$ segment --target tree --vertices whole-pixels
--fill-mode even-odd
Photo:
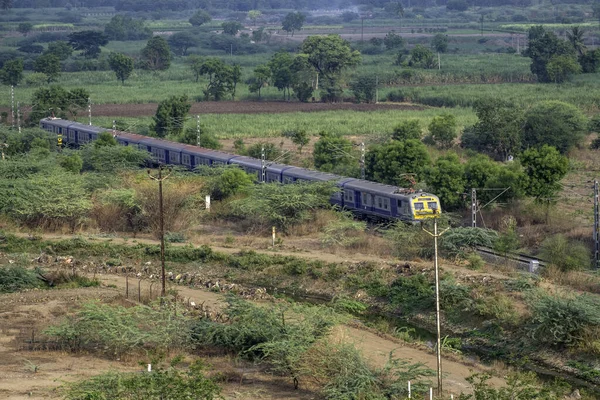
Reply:
[[[580,56],[585,53],[586,49],[584,42],[584,31],[580,27],[576,26],[571,28],[571,30],[566,32],[567,39],[577,54]]]
[[[126,55],[121,53],[111,53],[108,60],[110,68],[116,73],[117,79],[121,80],[121,81],[124,86],[124,81],[129,78],[134,68],[134,60]]]
[[[562,83],[568,79],[571,75],[581,73],[581,66],[574,57],[566,55],[559,55],[557,56],[553,56],[546,65],[546,74],[549,80],[555,83]]]
[[[255,43],[261,42],[264,40],[268,40],[269,36],[269,34],[265,33],[265,27],[261,27],[258,29],[253,30],[251,35],[252,39]]]
[[[383,44],[384,44],[387,50],[400,49],[401,49],[405,46],[406,42],[404,39],[393,30],[389,32],[388,32],[384,38],[383,40]]]
[[[108,37],[104,33],[95,31],[88,30],[86,31],[73,32],[68,36],[69,42],[75,50],[81,50],[83,55],[87,58],[96,58],[100,55],[101,51],[100,47],[108,44]]]
[[[446,6],[447,10],[452,11],[457,11],[462,12],[467,10],[468,8],[468,4],[466,0],[448,0],[446,4]]]
[[[9,60],[5,62],[3,66],[0,70],[0,79],[3,84],[8,85],[16,86],[20,83],[23,78],[23,69],[24,67],[22,59],[18,58],[18,59]]]
[[[40,119],[53,115],[62,118],[67,118],[69,115],[76,116],[78,111],[87,107],[88,99],[90,95],[88,91],[82,88],[78,88],[68,91],[61,86],[51,85],[53,86],[41,88],[34,92],[32,96],[31,103],[34,105],[29,117],[30,124],[34,125],[38,125]]]
[[[170,46],[174,51],[182,56],[186,56],[189,48],[192,47],[197,46],[198,42],[197,38],[191,33],[187,31],[183,31],[172,34],[169,38],[168,42]]]
[[[190,24],[197,27],[202,25],[211,21],[211,16],[206,11],[202,10],[198,10],[189,20]]]
[[[292,142],[297,145],[300,153],[302,152],[302,148],[310,142],[310,138],[306,130],[302,129],[295,129],[291,130],[287,130],[282,132],[282,136],[291,139]]]
[[[325,79],[327,94],[326,98],[330,101],[335,101],[341,96],[341,89],[339,86],[339,80],[341,72],[360,63],[361,59],[359,52],[351,49],[350,45],[338,35],[329,35],[327,36],[311,36],[305,39],[301,47],[301,53],[306,54],[308,63]]]
[[[239,31],[243,28],[243,25],[237,21],[226,21],[221,24],[222,29],[224,34],[230,35],[232,36],[236,36]]]
[[[33,24],[32,24],[28,22],[23,22],[18,24],[17,30],[25,36],[33,29]]]
[[[552,32],[546,32],[542,26],[537,26],[529,29],[528,33],[529,45],[524,54],[531,58],[532,62],[530,66],[531,72],[536,75],[539,82],[553,82],[548,73],[547,65],[551,61],[553,57],[560,56],[575,57],[575,51],[571,45],[560,39]]]
[[[363,75],[358,77],[350,83],[350,87],[354,94],[355,100],[359,103],[363,102],[367,103],[371,103],[375,102],[377,86],[377,81],[375,77],[371,75]]]
[[[202,66],[204,62],[204,59],[200,56],[196,55],[192,55],[188,57],[187,62],[189,66],[189,67],[194,74],[195,78],[195,82],[198,82],[201,75]]]
[[[233,67],[226,64],[221,60],[217,58],[207,58],[202,65],[200,71],[200,75],[207,75],[209,80],[208,84],[204,92],[205,98],[208,99],[213,98],[216,102],[222,99],[226,93],[233,93],[234,88]]]
[[[282,29],[289,33],[293,36],[294,32],[301,29],[306,19],[305,15],[299,12],[289,12],[284,18],[282,22]]]
[[[395,140],[402,141],[412,139],[420,140],[422,135],[422,131],[420,121],[417,119],[410,119],[402,121],[395,126],[392,133],[392,139]]]
[[[401,186],[406,185],[409,181],[406,175],[409,174],[414,175],[418,181],[430,165],[431,161],[426,146],[418,140],[410,139],[403,141],[392,141],[386,144],[371,146],[366,155],[366,175],[367,179],[392,185]]]
[[[408,65],[417,68],[430,69],[434,68],[435,64],[434,60],[434,56],[431,50],[422,45],[417,44],[411,51],[410,54],[410,59]]]
[[[347,139],[341,136],[323,132],[320,136],[319,140],[315,143],[313,151],[313,158],[315,167],[320,170],[328,172],[332,172],[337,170],[342,169],[351,164],[358,164],[353,155],[353,147],[351,142]]]
[[[98,139],[93,142],[93,146],[97,148],[102,147],[111,146],[115,146],[119,145],[115,137],[113,137],[112,133],[108,132],[103,132],[98,135]]]
[[[182,143],[193,145],[198,145],[205,148],[218,150],[222,148],[223,146],[215,136],[206,132],[205,128],[201,124],[199,133],[197,128],[189,127],[187,128],[182,136],[179,136],[177,140]]]
[[[253,76],[249,79],[248,83],[250,92],[254,93],[258,91],[258,98],[261,99],[261,89],[266,86],[271,78],[271,71],[269,67],[265,64],[266,65],[260,65],[255,68]]]
[[[291,68],[293,61],[293,57],[286,51],[279,51],[272,56],[268,63],[272,76],[272,83],[278,90],[283,91],[284,101],[286,97],[286,88],[287,90],[287,100],[290,101],[290,91],[293,80],[293,74]]]
[[[444,53],[447,51],[448,47],[448,36],[444,34],[440,33],[437,33],[433,38],[431,42],[431,46],[436,52],[440,53]]]
[[[181,96],[173,96],[159,103],[155,116],[153,118],[154,123],[152,128],[160,138],[169,135],[177,136],[182,134],[186,118],[191,106],[187,95]]]
[[[461,139],[461,146],[485,153],[502,161],[506,161],[510,155],[515,155],[520,151],[522,142],[522,127],[524,120],[524,114],[521,108],[516,106],[510,102],[497,99],[478,101],[474,107],[476,113],[479,121],[473,126],[466,129]]]
[[[166,70],[170,67],[171,57],[169,45],[165,39],[159,36],[155,36],[148,41],[146,46],[140,51],[145,64],[146,68],[154,71],[161,70]]]
[[[248,19],[250,19],[254,25],[256,24],[256,20],[262,16],[262,12],[258,10],[249,10],[247,14]]]
[[[44,73],[47,77],[47,82],[49,83],[57,79],[61,72],[61,68],[60,59],[56,55],[52,54],[44,54],[36,58],[34,62],[34,71],[37,72]]]
[[[293,61],[290,68],[292,75],[292,88],[297,99],[301,102],[307,102],[312,97],[313,91],[312,81],[314,77],[314,70],[309,63],[306,55],[300,54],[293,58]]]
[[[579,57],[578,59],[581,69],[583,73],[593,73],[597,72],[600,66],[600,49],[596,49],[592,51],[588,51]]]
[[[61,61],[67,60],[72,54],[73,50],[72,46],[68,42],[62,41],[56,41],[48,44],[48,47],[45,53],[53,54],[57,56]]]
[[[400,22],[400,27],[401,25],[401,21],[404,16],[404,9],[402,3],[399,1],[395,2],[390,2],[385,4],[384,6],[384,10],[389,13],[393,16],[399,18]]]
[[[530,147],[539,147],[543,145],[547,145],[552,146],[562,153],[566,153],[573,147],[581,143],[587,131],[587,119],[577,107],[571,104],[558,101],[544,101],[536,104],[529,110],[525,113],[525,120],[523,128],[523,144],[525,148]]]
[[[442,204],[442,209],[447,210],[456,209],[462,205],[462,194],[465,190],[464,166],[462,165],[458,156],[456,153],[449,153],[437,159],[435,164],[426,171],[425,176],[425,180],[430,190],[438,196]]]
[[[534,197],[538,202],[544,202],[548,203],[552,201],[561,188],[559,182],[567,173],[569,164],[568,159],[560,154],[558,150],[551,146],[544,145],[540,148],[531,148],[523,152],[520,159],[525,171],[526,179],[525,193],[530,196]]]
[[[1,0],[0,3],[0,8],[2,8],[4,10],[10,10],[8,9],[12,8],[12,0]]]
[[[441,147],[450,147],[453,141],[457,136],[457,124],[456,119],[453,114],[445,113],[434,117],[430,123],[429,127],[429,131],[432,136],[433,140],[441,145]]]
[[[109,23],[105,26],[104,31],[109,40],[117,40],[121,41],[132,40],[142,40],[150,38],[152,35],[152,31],[144,25],[144,19],[133,19],[132,17],[124,15],[114,15],[111,19]]]

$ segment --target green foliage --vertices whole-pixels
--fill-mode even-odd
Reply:
[[[449,42],[448,35],[446,35],[441,33],[437,33],[432,39],[431,43],[431,47],[437,52],[440,53],[444,53],[447,51],[448,47],[448,40]]]
[[[480,246],[484,247],[493,248],[498,236],[497,232],[489,229],[461,227],[451,229],[442,236],[440,240],[440,248],[446,255],[463,257],[475,250],[475,248]]]
[[[111,53],[108,60],[110,68],[114,71],[118,79],[124,84],[124,81],[129,78],[134,68],[134,60],[124,54],[120,53]]]
[[[351,141],[339,135],[335,135],[324,132],[322,132],[318,141],[315,143],[313,151],[313,158],[315,167],[320,170],[327,172],[333,172],[345,168],[348,164],[356,163],[355,158],[352,153],[354,152]]]
[[[69,116],[76,116],[79,111],[88,106],[88,99],[90,95],[88,91],[82,88],[76,88],[70,91],[61,86],[54,85],[52,86],[38,89],[33,93],[31,101],[34,105],[28,119],[31,125],[38,125],[40,119],[53,115],[62,118]]]
[[[287,159],[287,155],[285,155],[281,148],[277,147],[274,143],[266,143],[258,142],[249,147],[246,151],[246,155],[258,159],[262,158],[263,149],[264,149],[265,159],[271,161],[275,161],[282,162]]]
[[[364,102],[367,103],[371,103],[375,102],[377,83],[376,78],[371,75],[361,75],[351,82],[350,85],[351,90],[353,91],[356,102],[360,103]]]
[[[147,373],[134,373],[112,372],[101,374],[86,380],[67,385],[66,400],[117,399],[128,400],[138,399],[159,400],[163,399],[178,400],[186,400],[191,399],[206,400],[219,399],[220,387],[211,379],[204,377],[205,368],[201,360],[195,360],[186,371],[173,367],[165,369],[154,367],[154,371]]]
[[[434,141],[442,147],[450,147],[453,141],[457,136],[457,123],[454,115],[447,113],[446,113],[433,117],[428,127],[430,133]]]
[[[593,73],[597,72],[600,66],[600,50],[596,49],[597,50],[591,50],[584,53],[579,56],[578,60],[581,67],[581,72],[586,73]]]
[[[424,310],[433,306],[434,297],[434,290],[432,284],[428,278],[423,275],[415,275],[407,277],[403,276],[398,277],[391,285],[389,296],[389,300],[394,307],[398,307],[404,312],[408,312],[416,310]]]
[[[181,31],[173,34],[168,38],[168,42],[170,46],[174,53],[184,57],[187,56],[189,48],[197,46],[199,42],[197,38],[193,33],[186,31]]]
[[[90,30],[85,30],[83,31],[79,31],[69,34],[68,38],[71,45],[75,50],[81,50],[83,55],[87,58],[96,58],[100,55],[101,51],[100,47],[108,44],[108,37],[104,33]]]
[[[188,144],[194,145],[198,145],[205,148],[218,150],[223,147],[219,140],[213,135],[207,132],[205,128],[201,124],[199,134],[196,128],[190,127],[186,128],[182,136],[177,137],[177,141]]]
[[[303,183],[292,185],[266,184],[256,185],[250,188],[249,194],[246,198],[238,200],[232,203],[232,214],[237,217],[248,221],[252,221],[253,225],[276,226],[284,231],[294,225],[308,220],[312,211],[319,208],[329,207],[329,200],[332,194],[337,190],[332,183]]]
[[[463,203],[462,193],[465,191],[465,180],[464,167],[456,153],[449,153],[437,159],[433,166],[426,171],[425,180],[430,190],[439,197],[442,204],[442,209],[448,210],[460,207]]]
[[[529,149],[522,153],[521,159],[527,179],[525,189],[526,194],[533,197],[538,201],[543,202],[547,202],[553,199],[561,188],[559,181],[566,175],[568,168],[568,159],[560,154],[555,148],[544,144],[539,150],[534,148]]]
[[[36,272],[17,266],[10,267],[0,266],[0,293],[10,293],[23,291],[29,289],[40,287],[41,282],[37,277]]]
[[[58,162],[61,167],[66,170],[70,172],[75,174],[79,174],[83,167],[83,161],[79,154],[73,154],[69,155],[66,155],[59,157]]]
[[[305,22],[306,16],[300,12],[289,12],[284,18],[282,22],[282,29],[289,33],[293,36],[294,32],[301,29]]]
[[[237,21],[226,21],[221,24],[221,27],[223,31],[223,33],[228,35],[235,36],[243,27],[243,25]]]
[[[224,63],[221,59],[215,58],[207,58],[202,64],[200,68],[200,75],[208,75],[208,85],[204,91],[205,99],[208,100],[213,99],[216,101],[222,100],[222,99],[226,93],[230,93],[233,98],[235,91],[235,83],[236,71],[235,66],[230,66]]]
[[[6,61],[0,70],[0,81],[5,85],[11,85],[16,86],[22,81],[23,77],[23,69],[24,67],[22,58],[15,59]]]
[[[408,63],[409,66],[416,68],[431,69],[435,67],[435,61],[434,56],[431,50],[422,45],[418,44],[410,51],[410,59]]]
[[[73,49],[68,42],[57,40],[59,41],[52,42],[48,44],[48,49],[44,52],[56,55],[61,61],[65,61],[72,55]]]
[[[587,131],[588,120],[581,111],[575,106],[571,104],[558,101],[545,101],[536,104],[526,112],[523,130],[523,143],[525,147],[539,147],[545,145],[553,146],[563,154],[567,152],[582,141]]]
[[[406,41],[398,34],[393,30],[391,30],[391,31],[387,33],[383,40],[383,44],[384,44],[387,50],[401,49],[405,47],[406,43]]]
[[[555,393],[550,385],[538,382],[535,372],[511,372],[506,379],[506,385],[500,388],[494,386],[490,386],[487,382],[492,377],[487,374],[475,374],[468,377],[467,380],[473,387],[473,394],[467,394],[463,393],[457,398],[460,400],[484,400],[488,399],[501,400],[526,400],[530,399],[545,400],[555,400],[563,397],[569,393]]]
[[[422,130],[420,120],[416,119],[408,119],[402,121],[395,126],[392,133],[392,139],[400,141],[411,139],[420,140],[422,135]]]
[[[409,180],[406,178],[406,174],[412,174],[419,180],[430,165],[431,161],[426,146],[418,140],[411,139],[403,141],[393,141],[387,144],[371,146],[367,152],[365,162],[367,179],[396,186],[405,186]]]
[[[286,130],[282,132],[282,136],[291,139],[292,142],[297,145],[300,153],[302,152],[302,148],[310,142],[310,138],[306,130],[302,129],[294,129],[290,130]]]
[[[115,137],[113,137],[112,133],[108,132],[103,132],[98,135],[98,139],[93,142],[93,146],[96,147],[116,146],[119,144],[118,143]]]
[[[200,26],[211,21],[212,17],[206,11],[202,10],[198,10],[189,20],[190,24],[194,26]]]
[[[111,18],[108,24],[105,25],[104,32],[109,40],[117,40],[121,41],[132,40],[143,40],[147,39],[153,34],[149,27],[144,26],[144,19],[135,19],[130,16],[117,14]]]
[[[397,222],[383,232],[384,236],[392,242],[393,246],[394,254],[402,259],[407,260],[422,256],[424,251],[428,251],[432,247],[430,237],[417,226],[409,225],[403,222]]]
[[[153,118],[154,123],[152,127],[159,137],[164,137],[168,135],[172,135],[177,136],[182,134],[186,118],[191,106],[187,94],[179,97],[173,96],[159,103],[155,116]]]
[[[558,38],[553,32],[547,32],[543,26],[536,26],[529,29],[528,34],[528,41],[529,45],[524,54],[532,59],[530,68],[532,73],[535,74],[540,82],[553,82],[553,77],[555,78],[560,75],[559,70],[569,70],[570,68],[564,69],[563,66],[576,64],[575,55],[575,51],[571,45],[567,42]],[[567,58],[573,58],[572,62]],[[550,73],[554,74],[551,78]]]
[[[208,184],[211,197],[216,200],[221,200],[237,194],[245,192],[252,186],[255,179],[255,176],[248,174],[239,168],[225,168],[220,169],[220,173],[211,177]]]
[[[125,307],[108,305],[92,302],[82,304],[82,308],[73,315],[67,317],[64,322],[48,328],[44,333],[55,339],[59,345],[71,351],[100,351],[112,356],[119,357],[126,353],[136,350],[151,349],[157,352],[171,350],[185,345],[190,341],[189,321],[183,317],[173,318],[173,310],[166,306],[155,308],[145,306]]]
[[[560,55],[556,56],[552,56],[546,66],[546,73],[549,80],[555,83],[562,83],[569,79],[572,75],[577,74],[582,72],[582,68],[575,57],[568,55]]]
[[[132,146],[105,146],[85,145],[82,149],[80,154],[83,160],[83,170],[87,171],[106,172],[113,172],[119,170],[137,168],[145,163],[149,158],[148,152],[136,148]]]
[[[291,54],[286,51],[279,51],[272,56],[268,63],[268,65],[271,71],[272,83],[278,90],[283,91],[284,99],[286,98],[286,90],[288,91],[287,100],[290,100],[290,92],[294,79],[294,74],[292,70],[292,67],[294,60]]]
[[[484,152],[492,157],[497,158],[503,161],[507,160],[509,155],[515,155],[520,151],[522,139],[521,127],[522,127],[524,116],[522,109],[508,102],[501,100],[495,99],[476,102],[474,108],[479,120],[472,128],[466,129],[461,139],[461,143],[463,147],[470,148],[477,151]]]
[[[366,223],[362,221],[356,221],[351,213],[346,213],[340,212],[339,217],[335,220],[325,226],[321,239],[321,243],[325,246],[334,245],[345,247],[350,247],[357,243],[360,239],[360,233],[365,232],[366,228]]]
[[[60,58],[55,55],[50,53],[46,53],[36,58],[34,64],[34,71],[45,74],[47,78],[47,82],[50,83],[56,80],[60,75],[61,69]]]
[[[600,133],[600,114],[596,114],[590,119],[588,127],[588,130],[592,132]]]
[[[532,315],[528,330],[529,334],[536,342],[549,344],[558,347],[571,347],[580,344],[583,339],[583,335],[586,329],[600,327],[600,301],[597,296],[589,294],[555,295],[539,291],[531,293],[528,300]]]
[[[258,65],[254,70],[254,74],[248,82],[250,92],[258,92],[259,100],[261,95],[261,89],[268,84],[271,77],[271,69],[266,65]]]
[[[49,149],[51,145],[56,145],[56,136],[38,128],[23,128],[19,134],[17,130],[12,130],[5,126],[0,126],[0,143],[5,143],[9,146],[4,149],[4,154],[8,157],[20,154],[28,153],[33,147],[42,145],[43,142],[45,147]],[[9,167],[16,164],[9,164],[2,166],[5,167]],[[34,162],[30,168],[36,168],[36,164]],[[16,168],[24,168],[27,170],[28,168],[24,166],[20,166]],[[9,176],[1,174],[0,175],[2,177],[8,178]]]
[[[159,36],[155,36],[148,41],[147,44],[141,51],[141,55],[144,62],[144,67],[150,70],[156,71],[160,71],[169,69],[171,61],[171,55],[169,46],[166,40]]]
[[[557,267],[563,271],[571,271],[575,270],[588,269],[590,265],[591,256],[590,251],[584,243],[569,240],[565,235],[558,234],[547,238],[542,242],[540,252],[540,257],[545,261]]]

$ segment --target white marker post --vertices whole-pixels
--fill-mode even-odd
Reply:
[[[152,371],[152,367],[151,364],[148,364],[147,367],[147,371],[150,372]]]
[[[272,227],[272,244],[273,248],[275,246],[276,234],[276,228],[274,227]]]
[[[410,400],[411,396],[411,383],[412,382],[408,381],[408,397]]]
[[[209,211],[210,209],[210,195],[206,195],[205,200],[206,210]]]

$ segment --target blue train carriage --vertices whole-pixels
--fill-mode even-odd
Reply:
[[[436,196],[424,193],[405,190],[394,186],[382,184],[364,180],[354,179],[346,182],[342,184],[343,196],[343,207],[363,216],[369,218],[398,219],[408,221],[420,220],[432,217],[436,215],[440,212],[439,201]]]

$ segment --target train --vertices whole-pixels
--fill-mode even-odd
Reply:
[[[127,132],[112,130],[62,119],[50,117],[40,120],[40,128],[46,131],[58,135],[59,143],[74,147],[85,145],[97,139],[102,132],[111,132],[119,144],[125,146],[134,146],[149,153],[156,164],[182,166],[192,170],[199,166],[236,165],[248,173],[255,175],[258,182],[289,184],[297,182],[334,182],[340,190],[335,192],[330,199],[332,205],[348,210],[363,218],[378,220],[398,220],[410,222],[417,222],[437,217],[441,214],[439,198],[432,194],[369,181],[272,162],[267,162],[247,156],[242,156],[200,147]]]

